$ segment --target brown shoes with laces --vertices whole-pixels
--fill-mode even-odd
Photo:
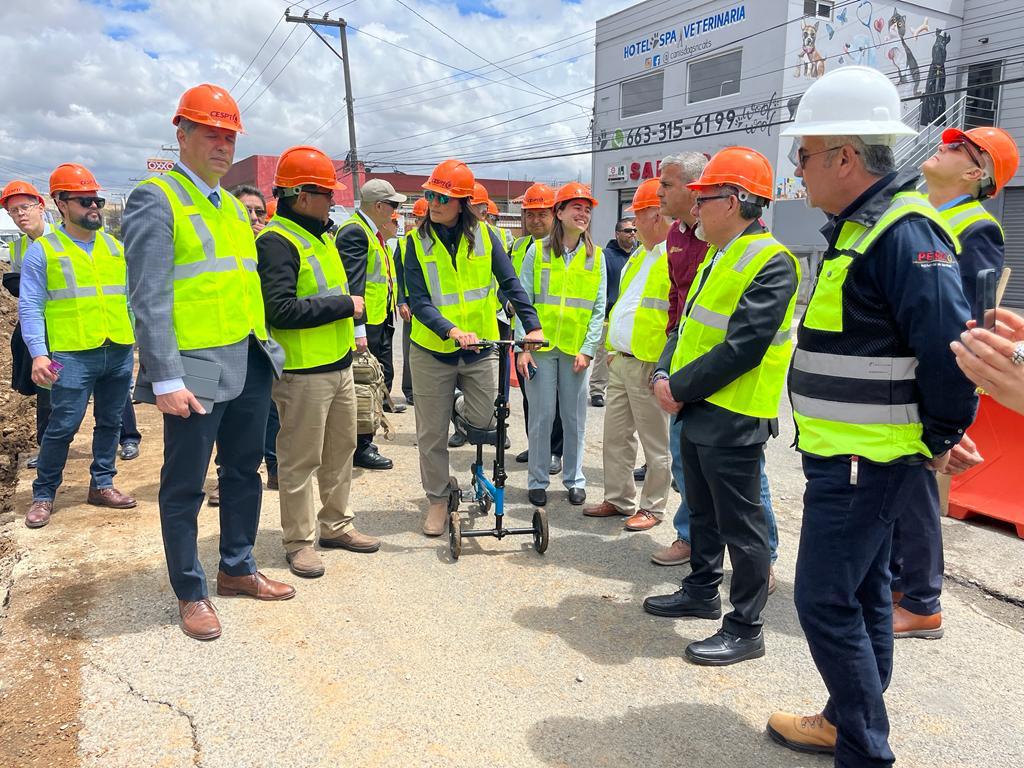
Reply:
[[[119,509],[125,509],[137,507],[137,500],[124,494],[112,487],[102,489],[90,487],[87,500],[89,504],[93,505]]]
[[[626,520],[624,526],[626,530],[633,531],[647,531],[660,523],[661,519],[652,512],[641,508],[633,515]]]
[[[587,506],[583,509],[583,515],[590,517],[600,517],[629,516],[629,513],[625,512],[614,505],[607,501],[602,501],[601,503]]]
[[[767,726],[767,732],[773,741],[794,751],[817,754],[834,754],[837,735],[836,727],[822,715],[804,716],[782,712],[777,712],[770,716]]]
[[[258,572],[241,576],[231,576],[219,570],[217,577],[217,595],[226,597],[237,596],[246,596],[265,601],[277,601],[290,599],[295,596],[295,588],[280,581],[273,580]]]
[[[182,631],[190,638],[204,641],[216,639],[221,635],[221,626],[214,607],[209,599],[204,599],[197,601],[189,601],[179,600],[179,612]]]
[[[25,525],[29,528],[40,528],[48,524],[53,510],[53,502],[49,500],[34,500],[26,514],[25,519]]]

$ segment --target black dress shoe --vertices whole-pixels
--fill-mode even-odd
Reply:
[[[139,443],[135,441],[127,441],[121,445],[119,453],[121,459],[126,461],[136,459],[140,454]]]
[[[568,490],[568,499],[570,504],[578,506],[583,505],[586,499],[586,493],[584,488],[572,488]]]
[[[510,438],[506,435],[504,442],[504,450],[509,450],[511,446],[511,442]]]
[[[590,402],[593,407],[605,407],[605,397],[600,394],[596,394],[590,397]]]
[[[410,407],[414,405],[414,398],[412,393],[404,395],[406,401],[406,405]]]
[[[706,640],[694,642],[688,645],[685,651],[685,657],[694,664],[708,666],[724,666],[765,656],[763,633],[759,633],[755,638],[744,638],[722,629]]]
[[[540,507],[546,506],[547,502],[546,489],[532,489],[528,491],[528,498],[530,503],[535,506]]]
[[[721,615],[721,601],[719,596],[711,600],[698,600],[689,595],[683,587],[672,594],[648,597],[643,604],[644,610],[653,615],[676,618],[683,617],[690,617],[708,619],[719,619]]]
[[[389,470],[393,468],[393,461],[381,455],[375,450],[368,449],[355,455],[353,460],[354,466],[372,470]]]
[[[562,457],[558,456],[552,456],[548,471],[549,475],[556,475],[562,471]]]
[[[464,446],[467,442],[468,438],[464,433],[458,432],[454,432],[448,440],[448,447],[455,448]]]
[[[642,482],[645,480],[647,472],[647,465],[645,464],[640,467],[633,470],[633,475],[635,482]]]
[[[383,406],[384,412],[391,413],[400,414],[406,412],[407,408],[405,404],[400,403],[396,403],[392,405],[386,402],[385,402]]]
[[[528,450],[525,450],[516,455],[515,459],[516,463],[528,463]]]

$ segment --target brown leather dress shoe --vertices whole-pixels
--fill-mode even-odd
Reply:
[[[900,606],[896,606],[893,613],[894,638],[940,639],[944,633],[942,625],[942,612],[928,616],[915,614]]]
[[[691,548],[689,543],[679,539],[677,539],[672,545],[656,551],[651,557],[652,562],[659,565],[666,566],[676,566],[685,564],[689,562],[691,554]]]
[[[231,576],[219,570],[217,578],[217,595],[222,596],[248,596],[259,600],[270,601],[286,600],[295,596],[295,588],[280,581],[270,579],[259,572],[242,576]]]
[[[661,522],[661,519],[656,516],[653,512],[641,508],[633,515],[626,520],[624,526],[626,530],[633,531],[644,531],[652,528]]]
[[[99,489],[90,487],[87,500],[89,504],[93,505],[119,509],[133,508],[137,506],[137,500],[124,494],[112,487]]]
[[[618,515],[628,516],[631,514],[624,511],[607,501],[603,501],[595,505],[589,505],[584,508],[583,515],[590,517],[610,517]]]
[[[179,612],[182,630],[188,637],[198,640],[212,640],[217,638],[221,635],[222,629],[214,607],[209,599],[204,599],[199,601],[189,601],[179,600]]]
[[[361,533],[353,529],[339,537],[333,538],[326,538],[321,536],[319,541],[322,548],[339,548],[360,553],[372,553],[379,550],[381,543],[378,538]]]
[[[32,503],[25,516],[25,525],[30,528],[41,528],[49,523],[52,512],[53,502],[48,500],[35,500]]]

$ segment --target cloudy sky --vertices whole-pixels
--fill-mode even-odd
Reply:
[[[416,173],[450,155],[473,161],[585,149],[592,105],[594,20],[633,4],[628,0],[306,0],[296,4],[278,0],[32,0],[0,3],[0,45],[9,59],[0,83],[0,181],[24,176],[44,185],[53,166],[71,160],[91,167],[106,190],[123,193],[144,176],[147,157],[172,157],[160,147],[175,143],[170,118],[183,89],[207,81],[229,88],[240,104],[246,133],[239,141],[236,160],[255,153],[277,154],[288,146],[309,142],[340,158],[348,151],[341,63],[307,27],[282,21],[286,8],[347,18],[359,155],[381,169]],[[560,159],[479,166],[481,176],[560,180],[589,177],[590,162],[587,156],[567,156]],[[322,34],[338,48],[337,31],[321,27]]]

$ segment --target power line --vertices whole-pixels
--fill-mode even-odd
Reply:
[[[259,48],[238,78],[228,91],[232,91],[236,88],[252,66],[256,59],[263,50],[280,24],[282,19],[280,17]]]
[[[258,81],[267,70],[293,34],[297,28],[292,28],[278,47],[254,79],[247,87],[243,93],[236,98],[236,102],[240,102]]]
[[[240,111],[251,109],[259,100],[280,76],[313,35],[312,27],[307,35],[274,77],[254,99],[247,104],[244,108],[240,107]]]

